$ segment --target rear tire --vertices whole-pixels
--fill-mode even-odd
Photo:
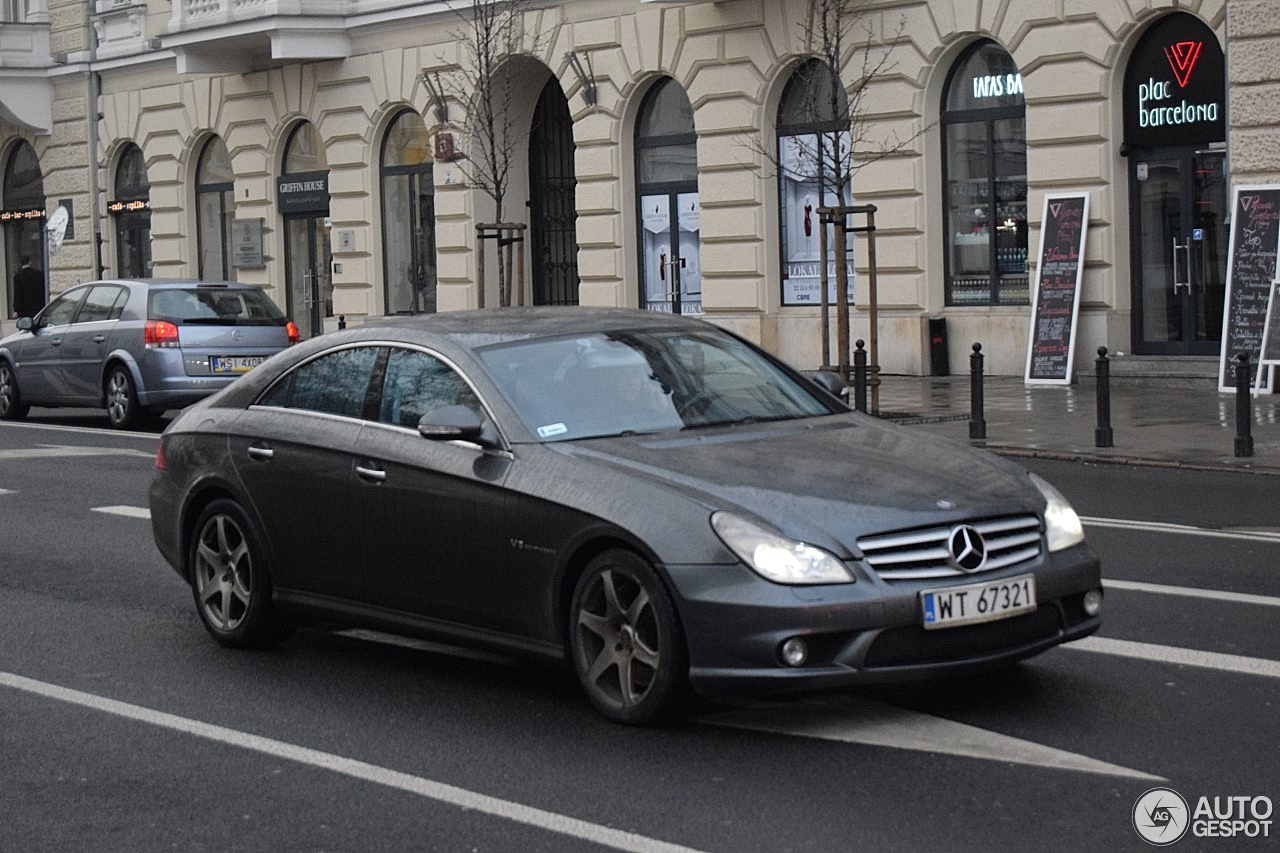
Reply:
[[[569,629],[571,656],[577,677],[592,704],[607,719],[630,725],[642,725],[671,720],[684,710],[688,697],[688,656],[683,635],[669,594],[654,569],[637,554],[624,550],[609,550],[594,558],[578,581],[572,601]]]
[[[271,601],[272,589],[261,539],[241,507],[231,499],[220,499],[212,502],[200,515],[194,529],[195,535],[189,547],[186,566],[199,616],[210,634],[222,645],[237,648],[264,648],[275,644],[291,632],[277,617]]]
[[[26,417],[30,407],[22,402],[16,376],[11,365],[6,361],[0,361],[0,419],[9,420],[19,420]]]
[[[131,375],[125,366],[116,363],[108,372],[104,388],[107,412],[110,424],[114,429],[129,429],[138,425],[143,416]]]

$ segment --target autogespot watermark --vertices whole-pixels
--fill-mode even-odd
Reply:
[[[1237,795],[1223,796],[1199,796],[1193,808],[1184,797],[1171,788],[1157,787],[1146,791],[1134,804],[1132,815],[1134,828],[1142,839],[1155,846],[1167,846],[1176,843],[1188,833],[1197,838],[1266,838],[1271,836],[1273,805],[1270,797]]]

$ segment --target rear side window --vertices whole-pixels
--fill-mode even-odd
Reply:
[[[126,288],[112,285],[99,285],[92,288],[81,307],[76,319],[77,323],[93,322],[118,319],[122,313],[128,292]]]
[[[190,288],[170,288],[152,291],[149,295],[148,318],[167,321],[179,325],[187,324],[261,326],[285,325],[286,320],[284,314],[263,291],[255,288],[215,288],[194,286]]]
[[[330,352],[305,363],[271,387],[259,401],[261,405],[307,410],[355,418],[361,418],[378,351],[378,347],[357,347]]]

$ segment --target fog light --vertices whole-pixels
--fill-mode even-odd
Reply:
[[[806,642],[800,638],[791,638],[784,642],[780,649],[780,655],[783,662],[787,665],[793,667],[803,666],[809,656]]]
[[[1100,613],[1103,595],[1101,590],[1095,589],[1086,593],[1083,598],[1083,608],[1087,615],[1092,616],[1096,616]]]

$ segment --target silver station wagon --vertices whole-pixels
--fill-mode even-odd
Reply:
[[[112,427],[132,428],[148,416],[185,406],[220,390],[270,356],[299,341],[299,331],[258,285],[188,280],[118,279],[86,283],[62,293],[33,317],[18,318],[17,332],[0,340],[0,418],[11,420],[26,417],[31,406],[105,408]]]

